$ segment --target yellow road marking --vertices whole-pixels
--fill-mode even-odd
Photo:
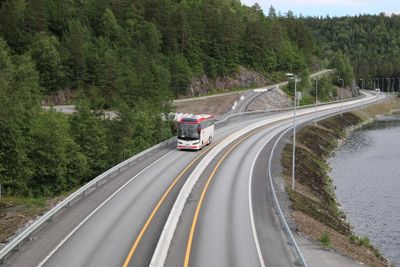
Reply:
[[[215,166],[206,183],[201,194],[195,213],[190,231],[187,245],[184,262],[184,267],[188,267],[189,265],[191,250],[194,235],[197,222],[201,207],[203,203],[204,198],[207,191],[210,183],[219,167],[226,157],[230,154],[232,150],[238,146],[241,143],[251,136],[255,134],[261,130],[265,128],[266,127],[262,127],[255,131],[250,133],[243,137],[236,143],[230,148],[229,148],[218,162],[216,166]]]
[[[168,195],[176,184],[181,178],[190,168],[193,164],[201,158],[204,154],[208,152],[211,148],[210,148],[205,151],[204,151],[199,155],[188,165],[185,168],[175,179],[173,182],[164,193],[163,195],[153,210],[151,214],[142,228],[140,232],[128,254],[124,262],[123,267],[127,267],[129,264],[142,238],[150,224],[155,215],[167,197]]]

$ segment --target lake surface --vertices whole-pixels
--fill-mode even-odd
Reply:
[[[329,160],[332,170],[330,174],[336,187],[336,195],[348,220],[354,228],[355,234],[368,237],[373,245],[377,247],[396,266],[400,266],[400,115],[378,117],[378,120],[353,132],[347,140]]]

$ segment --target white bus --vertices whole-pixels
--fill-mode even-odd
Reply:
[[[201,114],[199,115],[193,115],[184,117],[179,120],[178,125],[177,148],[180,149],[186,149],[197,150],[202,149],[203,146],[210,144],[214,136],[214,116],[205,114]]]

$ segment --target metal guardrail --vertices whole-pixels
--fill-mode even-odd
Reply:
[[[282,131],[278,138],[276,140],[273,146],[272,151],[269,158],[269,166],[268,170],[270,187],[271,187],[271,191],[273,195],[273,200],[276,207],[277,212],[281,222],[288,236],[290,242],[293,246],[296,254],[298,258],[300,264],[304,267],[308,267],[308,266],[303,254],[300,249],[287,222],[279,202],[276,192],[272,176],[271,167],[273,155],[277,145],[280,139],[286,134],[293,129],[293,124],[286,129]],[[350,100],[360,99],[363,96],[357,96],[359,97],[351,98]],[[348,112],[354,108],[347,108],[342,111]],[[301,126],[304,122],[296,124],[296,127]],[[327,116],[318,117],[318,120],[325,118]],[[369,105],[368,101],[365,105]],[[339,100],[335,102],[340,102]],[[379,102],[383,100],[377,101]],[[337,114],[338,112],[334,113]]]
[[[32,235],[46,223],[54,219],[63,209],[71,206],[77,199],[86,195],[91,188],[94,189],[101,185],[102,181],[112,178],[112,174],[119,173],[124,167],[129,167],[131,163],[158,151],[162,148],[167,147],[176,141],[176,137],[173,137],[143,151],[122,162],[101,174],[86,184],[70,195],[57,205],[38,219],[19,234],[11,241],[4,246],[0,251],[0,263],[4,263],[8,255],[15,250],[19,250],[21,245],[24,241],[32,239]],[[269,112],[276,112],[292,110],[294,108],[291,107],[283,109],[272,109],[257,111],[238,113],[232,114],[227,116],[223,119],[214,123],[218,126],[221,125],[231,119],[231,118],[255,114],[261,114]],[[299,109],[313,107],[314,105],[300,106]],[[333,101],[335,102],[324,103],[319,105],[325,105],[335,103],[341,101]],[[359,98],[358,97],[349,99],[352,100]]]
[[[269,176],[269,181],[271,189],[273,196],[274,203],[276,207],[279,217],[284,228],[289,238],[290,242],[293,246],[295,250],[297,256],[300,261],[301,265],[304,267],[308,267],[307,263],[298,245],[286,220],[282,210],[279,203],[272,178],[271,167],[272,159],[274,151],[278,142],[282,137],[294,127],[290,126],[289,128],[283,131],[274,144],[269,160],[269,170],[268,168]]]
[[[216,122],[215,125],[219,126],[231,119],[237,117],[248,115],[252,115],[261,114],[272,112],[277,112],[292,111],[294,107],[286,107],[288,108],[274,109],[268,109],[256,111],[248,111],[239,113],[235,113],[228,115],[224,118]],[[326,102],[320,103],[317,105],[318,107],[333,104],[342,102],[341,100],[337,100],[337,101]],[[297,107],[296,106],[297,110],[301,110],[302,109],[315,107],[315,104],[308,104],[310,105],[305,105]],[[343,103],[354,100],[362,98],[364,96],[357,96],[355,97],[349,98],[344,100]]]
[[[112,178],[115,173],[119,173],[123,168],[128,167],[134,162],[153,153],[157,152],[163,148],[167,147],[176,141],[176,137],[173,137],[143,151],[122,162],[101,174],[80,188],[50,210],[29,226],[8,243],[0,250],[0,262],[4,263],[8,255],[15,250],[19,250],[21,245],[24,241],[32,239],[32,235],[46,223],[54,219],[63,209],[71,206],[77,199],[86,195],[90,189],[94,189],[101,185],[102,182],[111,178]]]

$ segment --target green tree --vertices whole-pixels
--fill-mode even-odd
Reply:
[[[180,55],[175,55],[171,60],[170,68],[171,76],[171,85],[174,90],[176,96],[177,95],[183,95],[187,94],[187,90],[189,87],[192,77],[191,70],[188,62],[184,56]]]
[[[70,123],[70,132],[73,139],[79,147],[79,151],[84,155],[87,160],[89,172],[87,177],[83,178],[92,178],[94,177],[103,171],[108,167],[107,156],[108,148],[107,146],[106,131],[103,125],[101,118],[95,116],[95,114],[91,111],[87,102],[82,101],[77,106],[77,112],[72,115],[69,119]]]
[[[67,40],[70,56],[70,62],[69,60],[70,67],[73,71],[73,78],[76,82],[76,86],[79,88],[86,79],[87,70],[86,59],[88,44],[87,45],[88,39],[88,31],[86,27],[81,24],[78,20],[70,20],[68,26],[68,31]]]
[[[69,126],[67,118],[64,114],[54,111],[42,112],[38,116],[33,119],[33,126],[30,133],[32,141],[32,147],[29,156],[35,167],[35,171],[29,183],[35,194],[52,195],[71,188],[79,184],[81,177],[87,175],[88,169],[86,158],[77,153],[78,148],[69,134]],[[70,166],[77,168],[72,170]]]
[[[53,36],[49,36],[44,33],[40,33],[35,36],[35,41],[32,43],[30,53],[32,57],[36,64],[36,68],[39,72],[40,76],[40,85],[47,89],[47,93],[55,91],[63,87],[65,73],[64,73],[60,55],[58,50],[60,45],[57,39]]]

